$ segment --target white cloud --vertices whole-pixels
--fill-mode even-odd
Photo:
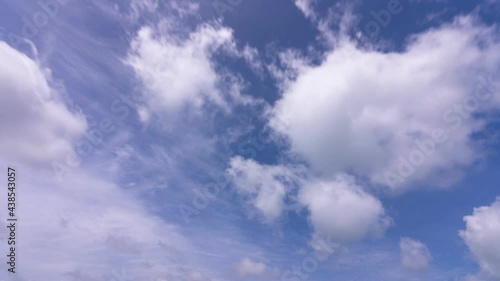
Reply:
[[[425,244],[419,241],[409,238],[405,237],[401,239],[399,244],[401,255],[401,264],[404,268],[415,271],[418,271],[427,269],[432,258],[430,252]]]
[[[177,32],[165,21],[156,28],[144,27],[139,30],[136,38],[132,41],[126,63],[132,67],[137,75],[143,83],[148,109],[154,112],[165,114],[170,117],[175,117],[182,109],[191,109],[191,113],[196,112],[208,105],[214,105],[228,112],[231,102],[240,103],[249,103],[251,99],[240,96],[241,82],[234,76],[216,68],[216,64],[213,56],[218,52],[223,52],[228,56],[249,57],[248,51],[240,54],[234,43],[231,30],[216,24],[201,24],[196,30],[191,32],[184,30]],[[147,112],[142,109],[141,116],[147,116]]]
[[[0,130],[3,132],[0,137],[0,153],[14,163],[18,162],[50,166],[51,161],[65,157],[69,152],[73,151],[72,142],[81,137],[87,128],[86,120],[81,113],[72,111],[68,108],[60,94],[54,87],[54,82],[48,69],[41,67],[39,63],[7,45],[4,41],[0,41],[0,82]]]
[[[390,226],[392,222],[390,218],[386,216],[381,202],[371,195],[367,193],[359,186],[355,184],[352,177],[341,175],[343,176],[337,176],[335,180],[310,183],[303,187],[299,195],[299,201],[307,207],[310,213],[310,221],[315,230],[316,234],[322,236],[329,236],[331,240],[340,243],[357,241],[369,237],[377,238],[384,234],[385,230]]]
[[[466,226],[465,230],[460,231],[460,235],[474,256],[483,271],[500,280],[500,197],[496,199],[496,201],[489,206],[485,206],[474,208],[473,215],[465,216],[464,219]]]
[[[236,190],[241,194],[248,196],[253,207],[258,210],[263,217],[265,222],[273,222],[281,216],[285,208],[285,198],[287,194],[294,190],[293,182],[297,180],[297,175],[290,168],[283,166],[276,166],[262,165],[252,160],[246,160],[239,156],[231,159],[228,171],[234,182]]]
[[[151,98],[160,103],[160,105],[169,109],[175,109],[186,103],[192,103],[200,107],[204,98],[209,98],[222,105],[216,86],[217,76],[209,58],[212,51],[231,41],[231,32],[226,29],[216,29],[208,25],[201,28],[184,42],[159,34],[155,34],[155,30],[148,27],[142,28],[131,45],[131,53],[127,61],[144,81],[145,86],[152,94]]]
[[[454,23],[440,27],[412,37],[404,51],[400,53],[392,52],[385,53],[360,49],[346,41],[329,53],[320,65],[298,68],[297,78],[287,86],[281,99],[276,103],[274,116],[269,123],[278,132],[288,137],[291,144],[291,150],[305,156],[315,170],[328,177],[340,172],[350,171],[369,179],[375,184],[388,185],[387,172],[395,173],[401,180],[389,182],[394,189],[405,187],[420,181],[441,186],[450,185],[460,178],[462,168],[483,157],[469,136],[482,128],[483,123],[467,116],[462,117],[455,106],[471,107],[465,103],[477,101],[478,110],[491,109],[498,101],[498,96],[486,101],[478,101],[475,96],[487,92],[478,79],[480,75],[497,75],[500,61],[499,45],[492,29],[476,23],[469,17],[457,19]],[[428,143],[434,136],[436,128],[442,128],[447,139],[433,148]],[[280,121],[281,112],[286,112],[295,116],[294,121],[285,125]],[[414,171],[406,172],[401,166],[406,161],[413,163]],[[416,141],[431,149],[420,149]],[[490,91],[495,85],[489,84]]]
[[[390,218],[386,216],[381,202],[357,185],[352,177],[345,175],[339,175],[334,180],[328,181],[310,180],[304,170],[300,168],[277,165],[273,166],[260,164],[252,160],[246,160],[240,157],[235,157],[231,159],[228,171],[232,178],[238,192],[248,197],[251,204],[263,217],[265,222],[270,223],[279,218],[285,211],[293,209],[297,210],[306,207],[310,213],[309,219],[315,231],[313,238],[328,236],[333,242],[340,243],[357,241],[369,237],[376,238],[382,236],[392,222]],[[286,197],[290,200],[285,202]]]

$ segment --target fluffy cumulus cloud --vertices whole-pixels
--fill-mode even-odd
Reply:
[[[500,280],[500,199],[499,197],[495,202],[489,206],[484,206],[475,208],[472,215],[463,217],[466,224],[465,230],[460,231],[460,235],[477,261],[484,272]]]
[[[181,110],[188,108],[195,112],[206,105],[214,105],[228,111],[230,102],[245,102],[240,95],[240,85],[237,78],[218,69],[214,63],[213,56],[218,52],[236,56],[240,55],[236,49],[231,30],[216,24],[201,24],[193,32],[179,31],[168,22],[163,22],[156,27],[144,27],[139,30],[136,37],[131,44],[126,63],[132,67],[139,79],[143,82],[147,105],[147,109],[142,109],[142,119],[147,119],[148,111],[159,112],[173,116]]]
[[[425,244],[419,241],[409,238],[405,237],[401,239],[399,244],[401,255],[401,265],[405,268],[414,271],[418,271],[427,269],[432,258],[430,252]]]
[[[299,198],[300,202],[306,206],[310,213],[310,221],[315,231],[316,235],[323,236],[328,236],[332,240],[338,242],[351,242],[360,240],[368,237],[377,238],[384,234],[385,230],[391,225],[392,221],[385,213],[382,203],[377,199],[363,190],[360,186],[356,185],[352,177],[341,175],[330,181],[321,181],[313,183],[309,183],[300,190]]]
[[[241,194],[248,197],[251,204],[262,216],[265,222],[273,222],[281,216],[285,208],[285,199],[286,195],[294,190],[295,181],[297,180],[297,174],[291,168],[279,165],[275,166],[266,165],[262,165],[252,160],[243,159],[242,157],[235,157],[231,159],[228,171],[234,183],[236,190]]]
[[[3,133],[0,137],[0,151],[3,157],[16,161],[10,163],[26,163],[49,166],[52,160],[61,159],[73,150],[71,142],[82,136],[87,128],[86,120],[81,113],[69,109],[52,79],[50,70],[42,67],[39,63],[20,52],[12,48],[4,42],[0,40],[0,59],[2,63],[0,67],[0,110],[1,129]]]
[[[327,181],[308,179],[306,173],[301,169],[278,165],[273,166],[260,164],[252,160],[246,160],[240,157],[233,157],[228,171],[238,192],[247,197],[252,207],[262,215],[265,222],[273,222],[281,216],[285,211],[300,208],[307,208],[310,214],[309,219],[315,231],[314,237],[322,237],[327,236],[333,241],[340,243],[357,241],[369,237],[375,238],[380,237],[391,224],[391,220],[385,213],[384,207],[380,201],[365,191],[360,186],[356,185],[354,178],[346,175],[339,175],[333,180]]]
[[[297,78],[285,89],[282,98],[276,103],[274,117],[270,119],[270,125],[278,132],[288,137],[292,151],[303,155],[310,163],[313,169],[328,177],[342,171],[350,171],[375,183],[397,189],[424,182],[439,186],[448,186],[460,178],[462,168],[471,164],[483,156],[471,140],[471,134],[483,128],[484,122],[471,117],[474,113],[490,110],[500,100],[493,94],[498,82],[491,79],[499,74],[498,67],[500,61],[499,42],[494,29],[477,24],[472,17],[462,17],[449,24],[412,36],[403,52],[383,52],[359,49],[346,40],[329,53],[320,65],[300,68]],[[295,116],[294,120],[288,124],[280,123],[282,111]]]

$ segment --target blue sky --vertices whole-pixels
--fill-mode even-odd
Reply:
[[[0,126],[0,162],[3,168],[14,166],[19,172],[18,207],[20,226],[18,233],[18,267],[15,275],[2,269],[0,280],[53,280],[118,281],[319,280],[500,280],[500,220],[498,116],[500,77],[499,1],[400,0],[376,1],[287,0],[188,0],[72,1],[68,0],[0,1]],[[7,252],[6,214],[1,212],[0,250]],[[0,260],[5,267],[6,257],[2,254]]]

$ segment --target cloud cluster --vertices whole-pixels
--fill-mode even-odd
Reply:
[[[182,256],[192,248],[187,240],[179,234],[175,227],[164,222],[159,218],[151,215],[134,196],[112,183],[97,179],[92,175],[76,172],[63,184],[53,181],[41,181],[27,176],[23,177],[23,189],[19,193],[23,206],[19,211],[18,217],[22,219],[22,230],[18,234],[18,240],[23,242],[18,254],[23,257],[23,263],[31,269],[25,272],[25,277],[34,279],[40,276],[57,280],[66,275],[85,274],[87,280],[92,278],[110,280],[118,275],[124,275],[132,277],[161,277],[176,273],[162,264],[166,260],[181,267],[187,265],[181,263]],[[23,171],[28,172],[25,166]],[[32,173],[35,177],[40,175]]]
[[[308,18],[312,19],[312,20],[316,19],[316,14],[312,6],[315,1],[313,0],[295,0],[295,4],[298,9]]]
[[[355,183],[355,179],[351,176],[341,175],[332,180],[326,181],[311,179],[307,179],[303,171],[296,168],[279,165],[263,165],[251,160],[246,160],[240,157],[235,157],[231,159],[228,171],[232,178],[236,190],[247,197],[251,206],[263,216],[265,222],[273,222],[292,206],[299,206],[307,208],[309,215],[309,220],[315,232],[315,236],[321,237],[328,236],[333,241],[338,243],[358,241],[368,237],[377,238],[384,234],[385,230],[391,225],[392,221],[386,214],[381,202]],[[287,196],[289,200],[285,203]]]

